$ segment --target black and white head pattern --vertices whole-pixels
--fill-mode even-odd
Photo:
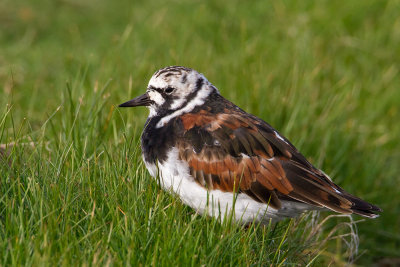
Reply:
[[[157,127],[161,127],[171,119],[184,113],[189,112],[195,107],[203,104],[208,96],[214,91],[219,92],[203,75],[192,69],[178,66],[171,66],[159,70],[152,76],[148,84],[147,93],[152,102],[152,103],[149,107],[150,112],[149,117],[160,115],[164,116],[157,125]]]

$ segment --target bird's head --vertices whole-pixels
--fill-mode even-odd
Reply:
[[[203,104],[208,96],[213,92],[219,92],[203,75],[192,69],[179,66],[171,66],[159,70],[152,76],[148,84],[146,93],[120,105],[120,107],[128,107],[145,106],[149,107],[150,113],[150,117],[162,114],[167,114],[175,112],[179,110],[189,112],[196,106]]]

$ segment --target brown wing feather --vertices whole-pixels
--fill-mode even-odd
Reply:
[[[379,208],[349,194],[333,183],[323,173],[308,162],[288,140],[278,134],[271,126],[255,117],[240,110],[233,111],[225,110],[225,113],[215,114],[203,110],[197,113],[190,113],[180,116],[184,130],[183,138],[179,140],[177,146],[180,152],[180,158],[188,163],[192,176],[200,185],[212,190],[217,189],[226,192],[242,192],[259,202],[268,203],[275,208],[281,208],[281,199],[303,202],[314,206],[325,207],[341,213],[355,213],[369,217],[374,217]]]

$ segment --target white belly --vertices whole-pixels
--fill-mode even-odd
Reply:
[[[310,207],[306,204],[282,201],[282,208],[279,210],[273,209],[266,204],[255,201],[244,193],[233,195],[235,194],[228,192],[223,192],[219,190],[208,190],[198,184],[190,175],[189,168],[186,162],[179,160],[177,148],[173,148],[168,152],[168,156],[166,161],[162,163],[158,163],[158,167],[153,164],[145,163],[147,168],[152,176],[156,178],[159,169],[160,182],[163,188],[168,191],[172,191],[178,195],[183,202],[202,214],[205,213],[210,216],[219,217],[223,220],[230,216],[234,216],[235,220],[246,224],[254,221],[258,222],[269,223],[270,219],[274,222],[289,217],[294,217]]]

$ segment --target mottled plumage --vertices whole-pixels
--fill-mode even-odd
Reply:
[[[120,105],[121,107],[138,106],[149,106],[150,114],[145,126],[141,142],[144,161],[152,176],[160,175],[162,186],[167,190],[172,190],[187,204],[201,213],[225,217],[233,208],[235,218],[244,223],[254,221],[268,222],[270,218],[274,221],[295,216],[306,210],[319,209],[328,209],[341,213],[349,214],[353,213],[372,218],[376,217],[381,210],[377,207],[349,194],[331,181],[329,177],[310,163],[290,142],[267,123],[253,115],[247,113],[220,95],[218,90],[201,74],[189,68],[174,66],[158,70],[150,80],[147,91],[144,95]]]

